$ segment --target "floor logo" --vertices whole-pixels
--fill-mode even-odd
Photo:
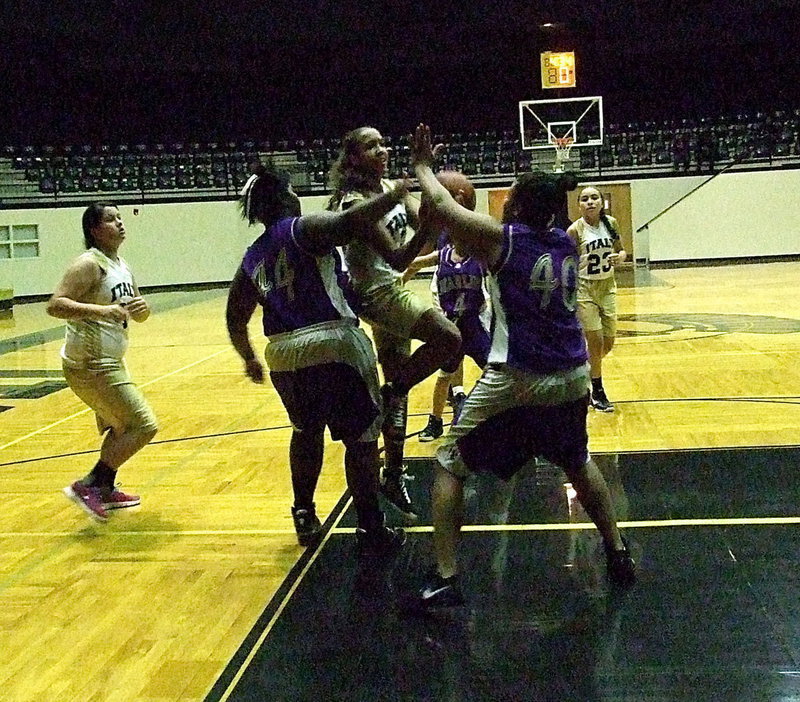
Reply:
[[[63,378],[63,372],[51,370],[2,370],[0,374],[0,399],[14,400],[19,399],[37,399],[58,391],[64,389],[67,385]]]
[[[735,333],[764,334],[787,334],[800,332],[800,320],[789,318],[755,315],[736,315],[705,313],[663,313],[661,314],[643,314],[619,315],[617,334],[618,338],[643,339],[654,337],[670,337],[680,339],[700,338]]]

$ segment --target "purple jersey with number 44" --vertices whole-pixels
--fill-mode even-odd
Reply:
[[[574,368],[585,363],[588,357],[582,329],[575,312],[578,282],[578,253],[573,239],[562,230],[554,228],[534,230],[524,224],[505,224],[502,252],[498,262],[490,271],[488,282],[492,303],[492,345],[488,363],[504,363],[523,370],[543,374]]]
[[[320,256],[306,251],[298,240],[302,225],[300,218],[288,218],[278,222],[265,231],[247,250],[242,265],[244,271],[255,285],[263,311],[263,328],[266,336],[289,332],[325,322],[347,319],[358,320],[346,298],[348,282],[343,270],[341,257],[336,249]]]

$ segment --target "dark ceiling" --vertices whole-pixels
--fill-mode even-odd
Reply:
[[[7,0],[0,9],[0,68],[7,87],[0,96],[0,142],[190,139],[335,136],[357,124],[372,123],[390,133],[405,131],[422,118],[445,130],[514,129],[518,100],[543,97],[537,69],[541,50],[568,49],[576,51],[578,87],[562,96],[603,94],[608,119],[619,121],[707,116],[778,107],[800,107],[800,71],[795,47],[799,13],[797,0],[776,0],[740,5],[729,0],[576,2],[501,0],[497,2],[371,3],[347,1],[246,3],[220,0],[157,2],[104,1],[52,2]]]

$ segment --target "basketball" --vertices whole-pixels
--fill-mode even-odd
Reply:
[[[461,191],[462,195],[462,205],[468,209],[474,210],[476,205],[476,196],[474,187],[470,181],[463,173],[453,170],[444,170],[437,173],[436,176],[439,181],[450,193],[455,199]]]

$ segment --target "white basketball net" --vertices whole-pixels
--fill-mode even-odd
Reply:
[[[556,155],[555,161],[553,167],[553,171],[557,173],[564,172],[565,168],[564,163],[569,160],[571,150],[574,140],[572,137],[566,137],[562,138],[555,138],[553,141],[553,145]]]

